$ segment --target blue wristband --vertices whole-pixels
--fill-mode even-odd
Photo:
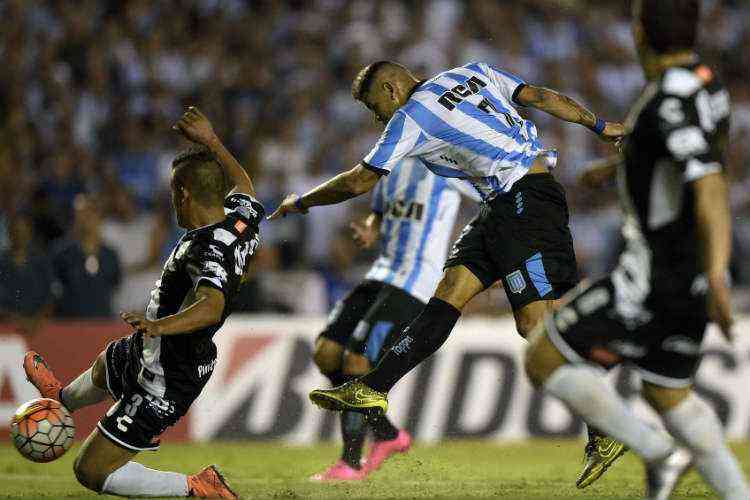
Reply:
[[[302,201],[302,197],[299,197],[298,195],[298,197],[294,203],[295,208],[296,208],[299,210],[304,212],[307,209],[303,206]]]
[[[594,131],[597,135],[601,135],[603,132],[606,126],[606,122],[600,118],[598,117],[597,116],[596,122],[592,129],[590,130]]]

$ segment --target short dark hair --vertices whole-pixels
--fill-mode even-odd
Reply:
[[[198,145],[182,151],[174,158],[172,165],[174,176],[178,186],[184,186],[199,203],[206,205],[221,204],[226,190],[224,173],[215,156],[206,146]]]
[[[393,61],[382,60],[370,64],[359,71],[352,84],[352,94],[355,99],[359,101],[363,101],[370,90],[379,73],[387,69],[394,70],[401,70],[408,71],[404,66]]]
[[[640,19],[648,45],[656,52],[661,54],[685,50],[691,50],[695,47],[697,36],[697,30],[700,14],[700,0],[640,0]]]

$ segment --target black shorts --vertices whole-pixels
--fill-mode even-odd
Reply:
[[[138,368],[135,364],[132,351],[132,337],[124,337],[109,344],[106,349],[106,378],[108,391],[116,402],[98,423],[98,428],[103,435],[119,446],[132,451],[156,451],[159,447],[159,441],[155,438],[160,435],[170,426],[174,425],[187,411],[189,404],[177,403],[151,394],[143,389],[137,381]]]
[[[329,317],[329,321],[321,336],[346,347],[348,351],[366,356],[373,365],[398,336],[421,311],[425,304],[410,294],[399,288],[377,281],[366,280],[362,282],[345,298],[337,304]]]
[[[684,388],[690,386],[701,359],[700,350],[708,320],[704,297],[696,297],[692,308],[686,309],[680,308],[679,312],[668,313],[668,301],[661,301],[664,307],[652,307],[635,316],[626,310],[618,310],[618,304],[625,303],[622,299],[618,301],[612,279],[608,277],[591,284],[583,284],[567,297],[565,305],[546,319],[546,329],[551,341],[568,361],[575,363],[590,361],[606,368],[625,362],[633,363],[644,380],[657,386],[669,388]]]
[[[569,227],[569,213],[563,187],[549,174],[529,174],[515,183],[509,193],[498,196],[488,204],[483,204],[480,213],[464,230],[456,242],[444,268],[462,265],[468,268],[482,283],[487,289],[501,279],[512,309],[517,310],[534,301],[558,299],[578,283],[579,278],[572,237]]]

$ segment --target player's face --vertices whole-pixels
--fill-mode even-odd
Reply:
[[[394,111],[391,111],[389,115],[386,105],[385,107],[382,99],[375,96],[367,96],[369,97],[363,101],[368,110],[372,112],[376,120],[384,125],[388,123]]]

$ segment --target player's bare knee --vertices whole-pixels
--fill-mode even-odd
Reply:
[[[99,354],[92,366],[92,380],[94,385],[102,389],[107,389],[106,374],[106,350]]]
[[[659,413],[665,413],[678,405],[688,397],[689,397],[692,391],[691,387],[681,388],[668,388],[655,385],[644,381],[641,392],[643,397],[649,404],[655,410]]]
[[[340,370],[342,366],[343,347],[339,344],[328,339],[320,338],[316,343],[313,358],[315,364],[323,374],[328,374],[336,372]]]
[[[525,371],[531,382],[536,388],[541,388],[549,377],[560,367],[566,364],[567,360],[562,356],[554,345],[548,339],[544,325],[540,323],[533,332],[530,338],[530,343],[525,353],[524,364]]]
[[[345,375],[352,375],[356,376],[365,374],[371,369],[371,365],[367,357],[360,354],[353,353],[347,351],[344,356],[343,368],[342,370]]]
[[[533,319],[525,315],[520,317],[516,318],[516,328],[519,335],[524,338],[528,338],[532,332],[539,322],[540,321],[536,318]]]

